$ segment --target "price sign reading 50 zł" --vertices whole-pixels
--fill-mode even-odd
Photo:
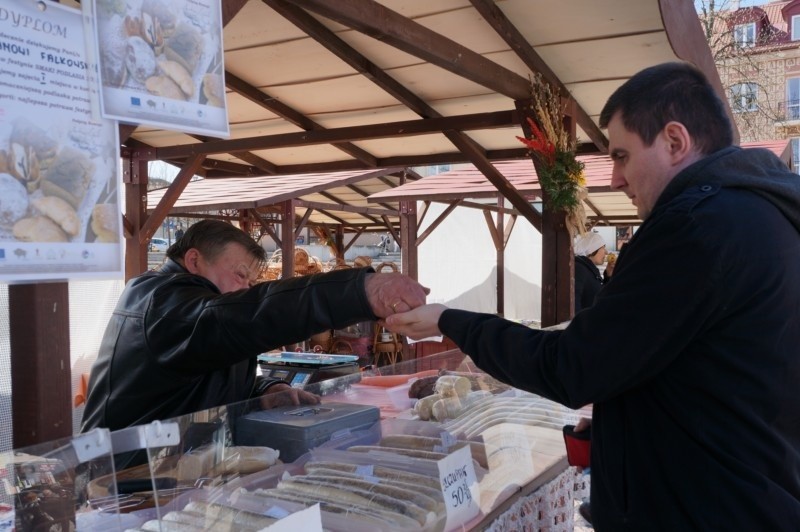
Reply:
[[[466,523],[479,514],[480,510],[480,493],[469,445],[457,450],[438,462],[438,466],[441,486],[447,511],[447,518],[445,530],[451,530]]]

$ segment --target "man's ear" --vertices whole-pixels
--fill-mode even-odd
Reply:
[[[191,248],[186,251],[183,257],[183,265],[190,273],[194,274],[198,274],[199,268],[200,252],[195,248]]]
[[[679,165],[693,154],[695,146],[692,138],[685,126],[681,123],[676,121],[672,121],[667,123],[662,131],[669,153],[669,155],[672,160],[673,164]]]

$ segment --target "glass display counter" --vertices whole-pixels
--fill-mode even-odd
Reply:
[[[86,434],[18,449],[0,454],[2,488],[0,492],[0,530],[15,530],[19,532],[53,532],[79,530],[124,530],[129,523],[121,510],[128,502],[128,497],[119,494],[115,479],[111,436],[107,430],[98,429]],[[108,490],[102,496],[93,496],[88,485],[99,478],[109,478]]]
[[[81,459],[72,441],[27,450],[22,463],[35,463],[27,455],[69,472],[59,484],[68,492],[74,511],[50,512],[50,517],[84,530],[266,530],[303,515],[300,529],[341,531],[486,529],[509,530],[525,527],[571,530],[574,510],[571,502],[585,492],[583,477],[567,466],[561,426],[577,421],[578,413],[542,398],[506,386],[476,369],[469,359],[456,350],[316,383],[305,389],[321,397],[319,405],[289,405],[265,409],[258,399],[105,434],[111,445],[105,454]],[[6,482],[8,511],[23,507],[26,484],[11,476]],[[454,461],[464,472],[464,490],[452,495],[453,485],[443,473]],[[459,513],[455,499],[468,501],[473,513]],[[21,468],[7,465],[6,475]],[[37,488],[41,507],[44,488]],[[80,436],[83,442],[95,433]]]

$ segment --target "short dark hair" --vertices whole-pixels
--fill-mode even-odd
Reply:
[[[609,98],[600,114],[600,126],[605,129],[615,113],[620,112],[623,125],[628,130],[638,135],[646,146],[650,146],[658,134],[669,121],[676,121],[684,125],[702,154],[709,154],[733,144],[733,131],[724,104],[704,74],[691,64],[682,62],[670,62],[647,68],[637,73],[616,90]]]
[[[266,261],[266,251],[248,234],[231,224],[218,220],[201,220],[188,228],[182,237],[173,243],[166,252],[167,257],[173,260],[182,260],[186,252],[192,248],[196,248],[210,261],[214,261],[224,250],[229,243],[237,243],[243,246],[252,256],[260,261]]]

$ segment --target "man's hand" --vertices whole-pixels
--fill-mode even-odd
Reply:
[[[407,276],[399,273],[371,273],[366,276],[365,289],[369,303],[375,315],[382,319],[390,315],[407,311],[425,304],[426,296],[430,290]]]
[[[282,406],[286,406],[306,404],[320,404],[320,397],[316,395],[297,388],[293,388],[287,384],[278,383],[271,386],[268,389],[260,398],[260,404],[263,409],[270,409]]]
[[[409,311],[387,317],[385,321],[385,327],[392,331],[409,337],[413,339],[419,339],[442,334],[438,327],[438,322],[442,312],[448,308],[441,304],[431,304],[419,307]]]

